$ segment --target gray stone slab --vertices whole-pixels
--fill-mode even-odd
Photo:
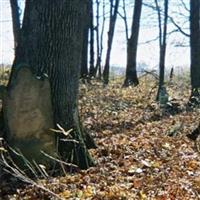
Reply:
[[[34,76],[31,71],[28,67],[21,67],[18,69],[11,87],[9,87],[6,93],[3,101],[4,117],[5,122],[7,131],[6,139],[9,145],[20,150],[23,154],[26,157],[30,160],[35,160],[42,164],[44,157],[41,153],[41,149],[42,150],[49,154],[54,154],[55,150],[55,133],[51,132],[49,129],[54,127],[53,122],[53,115],[51,102],[50,85],[48,79],[46,78],[39,79]]]

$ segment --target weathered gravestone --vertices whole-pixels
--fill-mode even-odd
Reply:
[[[16,72],[11,84],[5,93],[3,103],[3,110],[6,129],[7,129],[6,138],[8,144],[15,149],[19,149],[26,158],[30,160],[34,160],[39,163],[46,163],[45,155],[41,154],[41,150],[51,155],[55,153],[55,134],[48,129],[53,128],[53,115],[51,102],[50,85],[48,80],[45,76],[41,79],[36,78],[28,67],[22,66]]]

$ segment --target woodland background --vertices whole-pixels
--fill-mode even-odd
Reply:
[[[200,1],[144,0],[127,1],[123,0],[91,0],[25,1],[25,6],[20,7],[22,1],[10,0],[12,19],[15,57],[12,66],[1,65],[1,85],[0,90],[2,102],[1,121],[1,166],[0,170],[1,186],[0,192],[2,199],[159,199],[200,199],[200,161],[199,157],[200,145],[199,105],[200,101]],[[28,110],[32,107],[42,112],[41,116],[35,114],[33,119],[30,111],[30,117],[35,127],[28,126],[28,121],[15,121],[19,126],[13,125],[13,117],[20,113],[24,116],[29,116]],[[49,130],[55,133],[55,138],[51,140],[56,144],[53,153],[48,154],[44,152],[47,142],[43,137],[49,134]],[[126,56],[122,62],[116,44],[121,34],[125,38],[124,51]],[[37,84],[43,85],[47,83],[47,87],[39,97],[37,101],[33,100],[33,91],[41,91]],[[173,61],[173,53],[167,53],[172,50],[178,52],[181,48],[185,49],[186,53]],[[15,133],[21,128],[27,131],[26,138]],[[155,34],[153,38],[144,31],[144,26]],[[142,49],[141,45],[154,44],[152,49]],[[124,63],[124,68],[114,67],[115,63]],[[185,63],[186,69],[176,67],[178,63]],[[37,122],[45,118],[42,130]],[[51,106],[43,113],[43,105],[49,105],[51,101]],[[25,164],[19,165],[15,156],[19,157]],[[36,126],[39,131],[35,137],[31,135],[34,131]],[[148,56],[154,49],[158,56]],[[119,26],[123,26],[124,30],[119,34]],[[26,152],[32,152],[30,157],[26,157]],[[43,97],[50,95],[49,101]],[[23,106],[26,111],[17,109]],[[49,160],[43,164],[44,158]],[[29,102],[26,107],[23,102]],[[148,12],[143,11],[148,8]]]

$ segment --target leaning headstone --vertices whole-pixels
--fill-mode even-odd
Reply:
[[[5,93],[3,101],[3,108],[4,118],[6,129],[6,134],[5,138],[7,142],[12,148],[20,150],[24,156],[30,161],[34,160],[38,163],[45,163],[46,161],[43,154],[41,154],[41,150],[51,155],[55,153],[55,137],[54,133],[50,131],[50,128],[53,128],[53,115],[51,101],[50,85],[47,77],[38,78],[34,75],[28,67],[23,66],[16,70],[11,84]]]

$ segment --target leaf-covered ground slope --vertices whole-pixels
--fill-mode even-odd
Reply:
[[[178,199],[183,200],[200,199],[200,155],[197,150],[194,142],[190,140],[185,136],[197,127],[200,120],[199,110],[187,111],[184,106],[189,98],[189,87],[179,81],[173,84],[169,84],[167,87],[170,94],[179,103],[182,110],[179,114],[171,115],[159,109],[159,107],[155,102],[156,91],[155,82],[146,77],[143,77],[139,86],[134,88],[121,89],[121,80],[113,82],[106,88],[102,88],[102,84],[93,81],[91,85],[81,85],[80,94],[80,111],[84,125],[91,133],[95,139],[98,148],[90,151],[96,162],[96,166],[84,171],[58,178],[53,178],[49,180],[42,180],[37,182],[65,199],[92,199],[96,200],[101,199],[111,199],[115,200],[120,199],[144,199],[157,200]],[[15,195],[10,196],[10,199],[55,199],[49,193],[38,189],[37,187],[27,186],[29,187],[17,191]]]

